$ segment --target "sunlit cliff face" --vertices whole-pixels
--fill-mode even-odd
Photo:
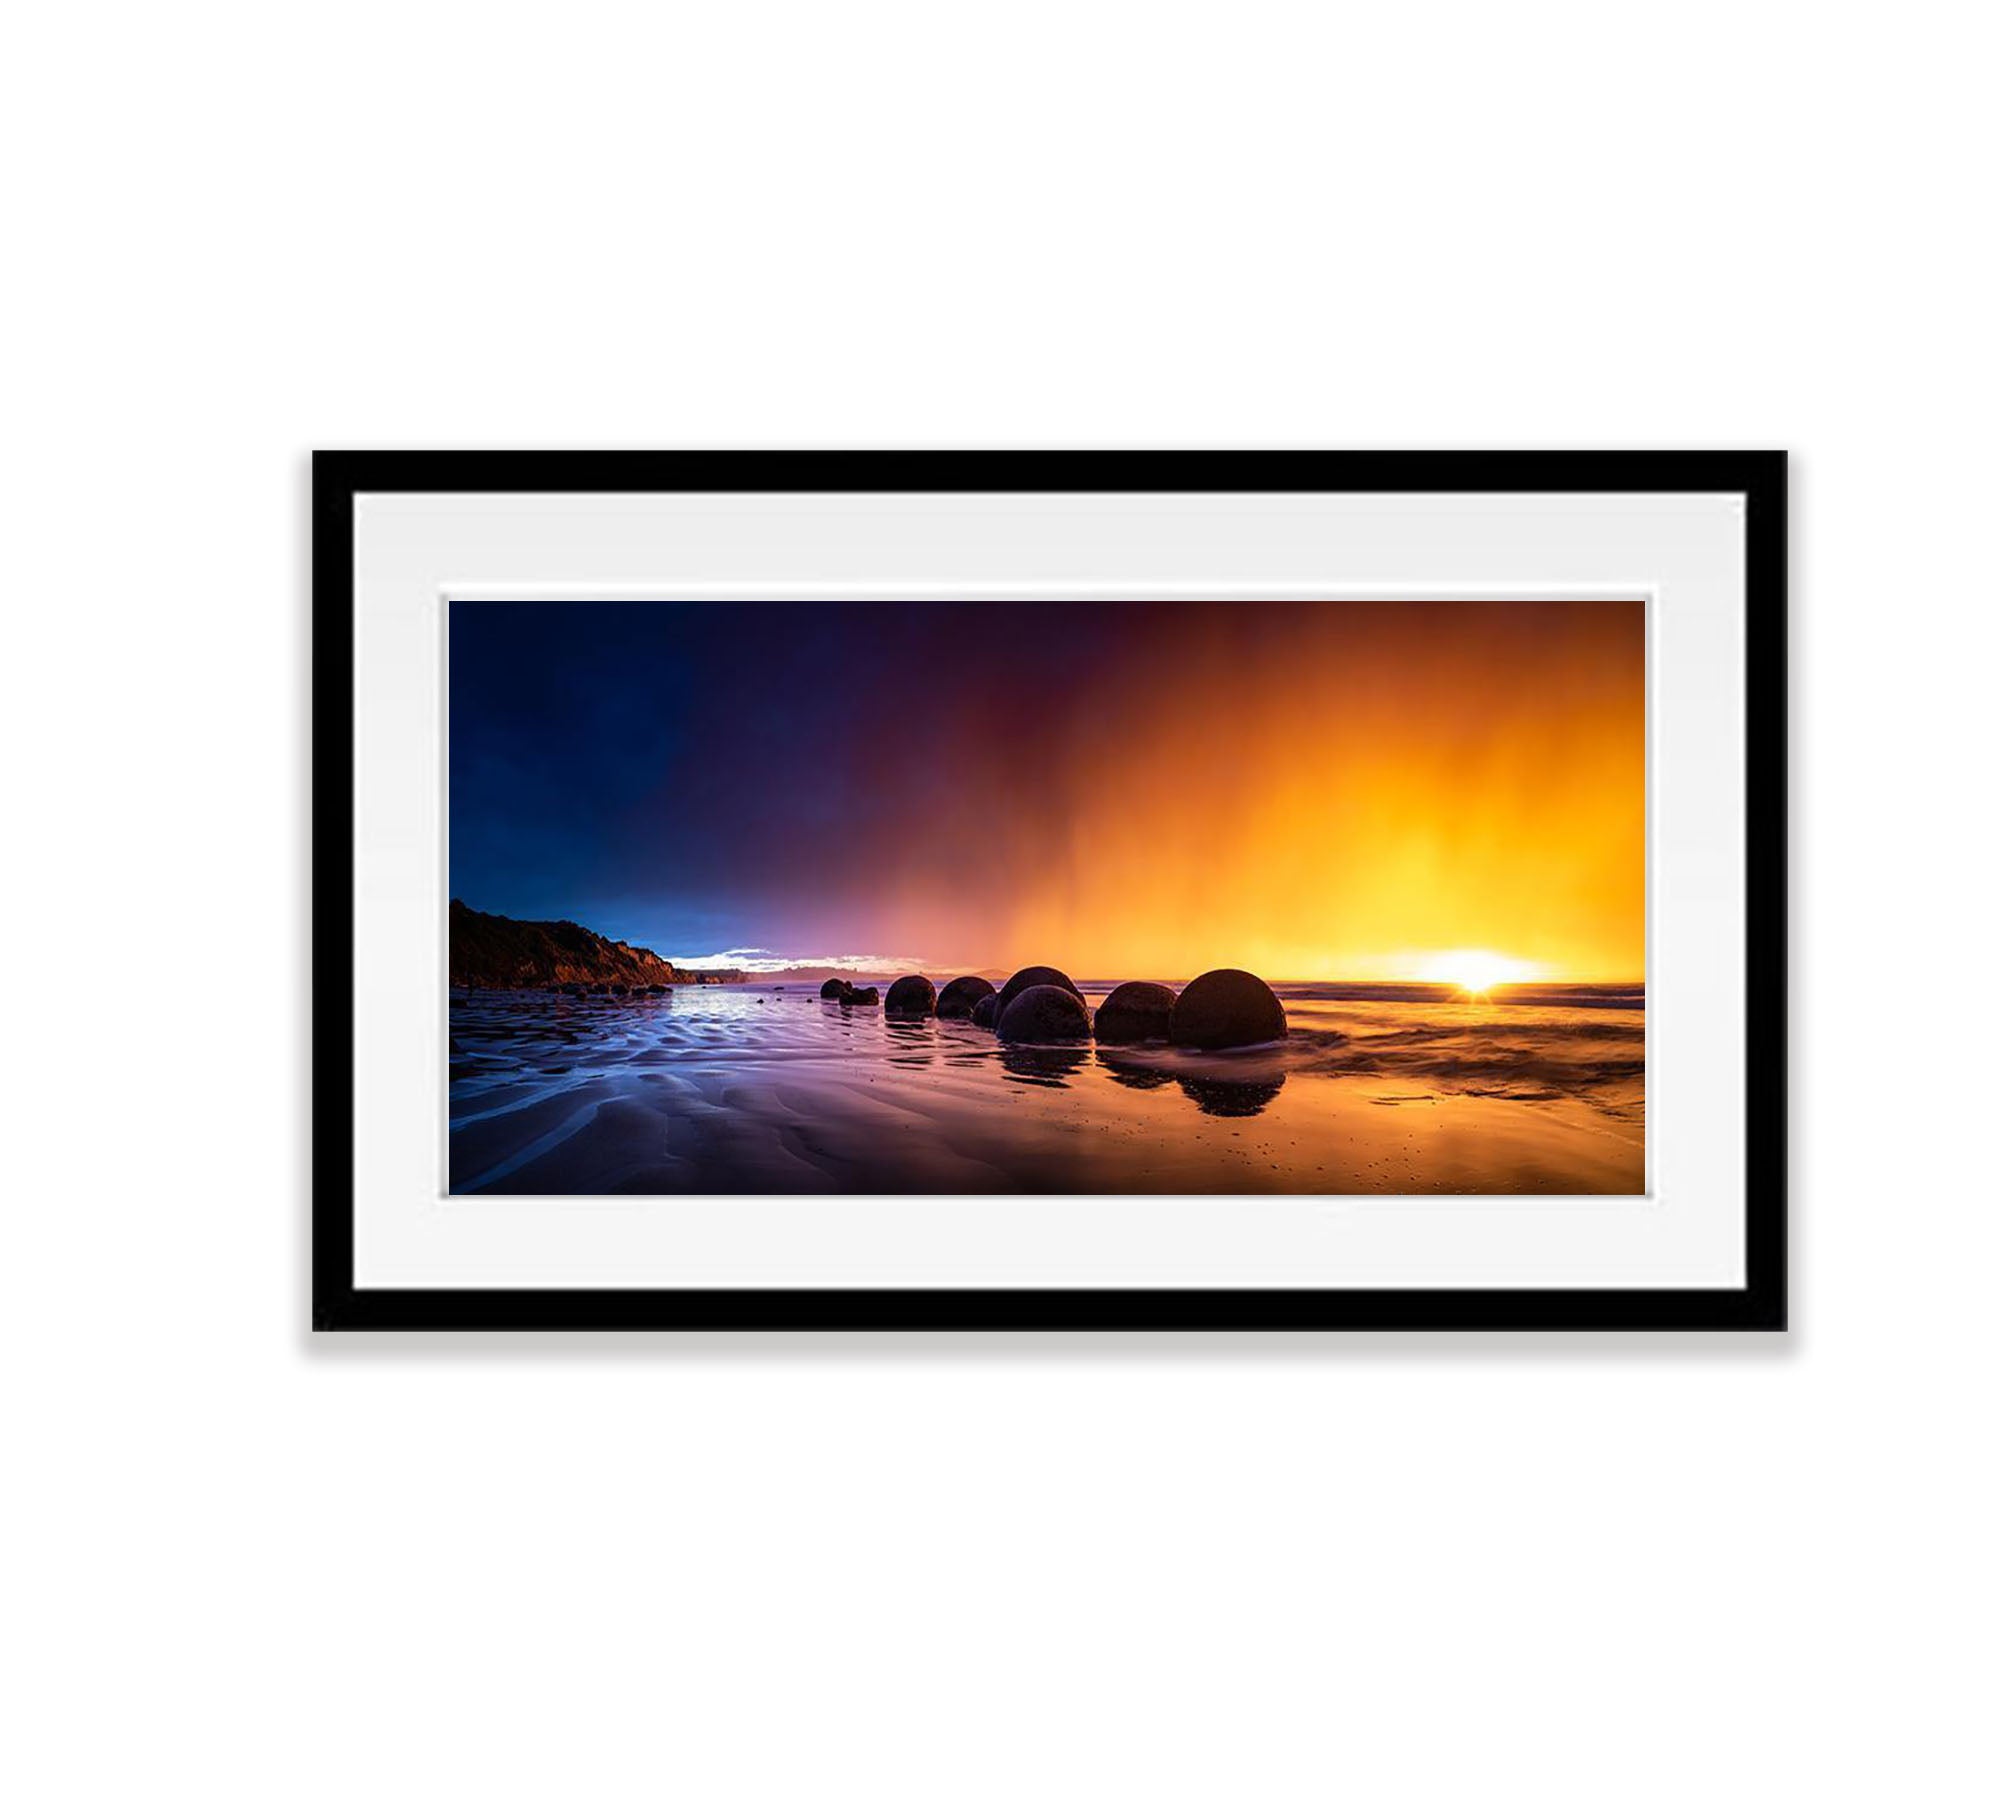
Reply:
[[[1051,962],[1079,976],[1182,976],[1229,964],[1277,978],[1434,979],[1450,957],[1495,979],[1636,979],[1644,976],[1644,607],[1639,602],[1334,603],[531,607],[453,617],[453,884],[475,904],[525,917],[565,913],[674,955],[748,944],[803,958],[892,944],[943,970]],[[547,652],[526,614],[546,614],[566,648]]]

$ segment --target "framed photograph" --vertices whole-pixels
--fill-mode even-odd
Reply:
[[[314,1320],[316,1328],[892,1330],[1782,1329],[1785,1321],[1785,461],[1779,453],[329,453],[314,460]]]

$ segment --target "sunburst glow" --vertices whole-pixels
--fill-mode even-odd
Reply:
[[[1441,953],[1425,959],[1419,971],[1419,979],[1458,987],[1473,995],[1484,994],[1497,985],[1535,980],[1539,972],[1534,964],[1485,950],[1464,949]]]

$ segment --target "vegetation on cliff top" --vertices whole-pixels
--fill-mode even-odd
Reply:
[[[458,899],[449,908],[449,979],[451,986],[490,989],[538,989],[575,984],[625,986],[708,984],[741,980],[734,971],[680,970],[651,950],[608,939],[572,921],[521,921],[474,910]]]

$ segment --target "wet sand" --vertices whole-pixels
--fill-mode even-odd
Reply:
[[[1439,989],[1279,983],[1290,1035],[1272,1047],[1204,1054],[1158,1046],[1018,1049],[965,1022],[887,1020],[878,1008],[843,1009],[795,986],[692,987],[632,1000],[533,993],[456,993],[450,998],[450,1183],[453,1194],[1168,1193],[1638,1193],[1644,1186],[1643,991],[1637,988],[1550,989],[1497,1002],[1466,1002]],[[1093,1006],[1114,983],[1080,983]]]

